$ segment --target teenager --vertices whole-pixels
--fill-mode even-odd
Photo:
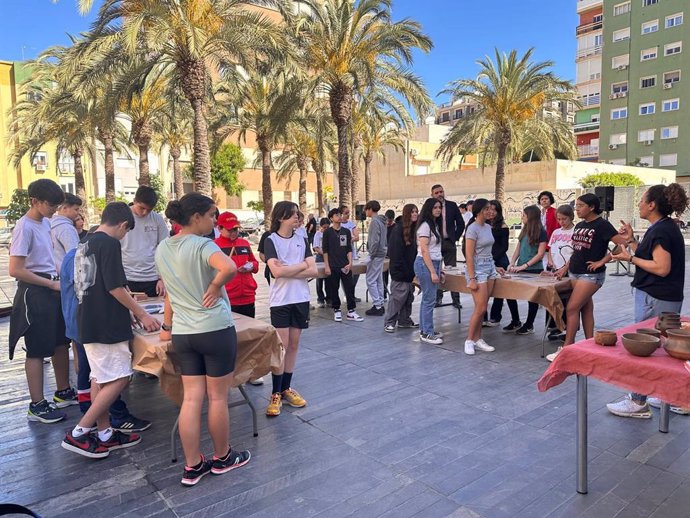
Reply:
[[[313,242],[315,235],[318,230],[319,225],[314,215],[310,213],[308,216],[306,226],[306,230],[309,244],[313,247]]]
[[[379,201],[372,200],[367,202],[364,209],[367,217],[371,219],[368,231],[367,248],[369,256],[369,261],[367,265],[366,277],[366,281],[369,293],[372,298],[372,307],[364,313],[370,316],[381,316],[385,315],[384,300],[383,268],[387,250],[387,222],[385,216],[379,215],[380,207]]]
[[[298,212],[298,225],[295,230],[295,234],[300,237],[308,241],[308,235],[307,230],[305,226],[305,220],[303,212]]]
[[[162,215],[152,211],[158,202],[158,196],[155,190],[148,186],[142,186],[137,189],[131,208],[135,223],[133,228],[122,241],[122,263],[124,267],[130,290],[136,292],[142,292],[151,297],[162,296],[165,292],[164,286],[155,267],[155,252],[158,245],[170,235]]]
[[[592,338],[594,331],[594,312],[593,295],[603,286],[606,275],[606,264],[612,259],[607,247],[611,241],[622,246],[626,244],[627,239],[618,233],[611,223],[602,218],[599,198],[590,192],[577,198],[575,205],[576,214],[581,221],[575,226],[572,237],[573,245],[573,253],[568,264],[568,270],[573,287],[566,309],[567,319],[564,346],[574,343],[581,319],[586,338]],[[559,347],[557,351],[545,357],[549,361],[553,361],[563,347]]]
[[[441,204],[441,213],[439,225],[441,238],[441,247],[444,264],[449,267],[453,267],[457,266],[457,242],[461,237],[466,227],[466,222],[460,212],[456,203],[450,200],[446,199],[443,185],[437,184],[432,186],[431,191],[431,197],[437,199]],[[451,298],[453,306],[457,308],[461,308],[460,298],[458,292],[451,292]],[[442,306],[443,290],[438,289],[437,293],[436,306]]]
[[[266,263],[266,258],[264,253],[266,240],[272,232],[269,230],[267,230],[262,233],[257,247],[257,251],[259,255],[260,260],[265,264],[264,271],[264,276],[270,288],[271,282],[271,274],[270,269]]]
[[[491,200],[489,203],[489,210],[491,229],[494,242],[491,252],[495,267],[499,269],[507,270],[509,263],[507,252],[509,248],[509,229],[505,221],[501,203],[497,200]],[[486,316],[482,326],[487,327],[495,327],[499,325],[502,319],[503,299],[494,297],[489,314]]]
[[[54,260],[49,221],[64,200],[64,192],[54,181],[46,179],[39,179],[29,184],[28,189],[30,208],[17,222],[13,230],[9,254],[9,275],[18,281],[10,320],[9,343],[9,359],[13,360],[16,343],[23,336],[26,350],[25,373],[31,400],[27,415],[28,420],[44,423],[55,423],[65,418],[65,413],[58,408],[77,404],[76,393],[69,383],[69,358],[68,353],[69,341],[66,337],[60,299],[58,273]],[[50,404],[44,397],[44,382],[43,359],[51,356],[57,389]]]
[[[347,306],[347,321],[363,322],[362,317],[356,313],[356,302],[354,294],[354,281],[352,271],[352,249],[350,232],[341,226],[341,213],[339,207],[329,210],[329,218],[331,225],[323,234],[322,246],[326,284],[327,296],[332,306],[334,313],[334,319],[337,323],[342,321],[341,302],[339,292],[339,288],[341,284],[345,293]]]
[[[418,210],[415,204],[406,204],[403,208],[401,220],[394,225],[389,237],[388,246],[390,282],[390,298],[385,316],[384,330],[392,334],[397,326],[401,328],[416,328],[420,326],[411,320],[412,305],[414,298],[414,287],[412,283],[414,279],[414,264],[416,256],[416,248],[415,229],[418,216]]]
[[[79,213],[74,221],[75,227],[78,233],[79,240],[82,240],[88,233],[88,229],[84,228],[85,224],[84,216],[80,213]]]
[[[78,301],[77,319],[79,342],[83,344],[91,371],[91,405],[73,430],[68,431],[60,446],[65,449],[90,458],[102,458],[108,456],[110,451],[133,446],[142,441],[138,434],[126,434],[112,429],[109,417],[109,408],[127,386],[132,373],[129,341],[133,338],[130,311],[146,331],[156,331],[160,325],[133,298],[125,288],[127,281],[121,259],[120,241],[134,225],[134,217],[129,207],[124,202],[114,202],[107,205],[102,213],[100,226],[80,244],[75,255],[75,291]],[[93,427],[97,427],[97,434],[92,434]]]
[[[540,209],[534,205],[523,208],[521,221],[522,229],[518,237],[518,245],[514,252],[508,269],[509,273],[518,273],[522,272],[534,274],[540,274],[543,270],[543,258],[546,252],[547,234],[540,221]],[[509,298],[507,302],[511,315],[511,323],[503,328],[503,332],[514,332],[519,335],[534,334],[534,323],[539,307],[538,303],[528,302],[528,315],[525,323],[521,324],[517,301]]]
[[[165,215],[181,225],[180,233],[162,242],[156,252],[156,265],[166,285],[166,307],[161,340],[171,340],[176,355],[179,359],[184,396],[179,416],[179,430],[186,462],[181,483],[186,486],[193,486],[208,473],[219,475],[246,464],[251,458],[250,452],[233,450],[230,445],[229,418],[227,400],[236,360],[237,338],[226,288],[238,271],[235,261],[215,243],[207,238],[215,224],[215,205],[212,199],[199,193],[190,193],[168,203]],[[202,406],[208,395],[208,427],[215,451],[212,459],[206,460],[200,449],[200,431]],[[227,219],[224,224],[231,227]]]
[[[391,235],[395,226],[396,222],[396,218],[395,213],[392,209],[388,209],[385,213],[386,221],[386,228],[387,242],[390,243]],[[382,275],[383,281],[383,295],[384,301],[388,299],[389,289],[389,270],[385,270]],[[388,250],[385,258],[389,258]]]
[[[439,221],[442,210],[442,202],[435,198],[428,198],[423,205],[418,218],[416,233],[418,245],[417,254],[414,265],[414,271],[422,290],[422,299],[420,307],[420,341],[436,345],[443,343],[442,334],[434,332],[433,313],[436,302],[436,291],[441,279],[442,243],[442,236]]]
[[[546,260],[547,267],[559,279],[567,275],[568,263],[573,252],[572,241],[572,237],[574,229],[574,212],[572,207],[568,203],[558,207],[556,213],[556,217],[559,227],[552,234],[547,245]],[[565,338],[565,334],[555,328],[555,323],[551,315],[548,315],[547,326],[553,329],[547,337],[551,340],[560,340]],[[564,310],[564,321],[566,320],[565,309]],[[566,300],[564,307],[568,304]]]
[[[78,245],[80,240],[78,231],[76,227],[76,221],[83,201],[78,197],[70,193],[65,193],[65,199],[58,209],[57,213],[50,219],[51,231],[50,230],[53,247],[53,254],[57,271],[61,274],[63,258],[68,251],[74,249]]]
[[[550,191],[542,191],[538,196],[538,201],[540,208],[540,221],[547,234],[547,239],[550,239],[554,231],[560,227],[557,220],[557,209],[554,207],[555,199],[553,195]]]
[[[330,225],[330,220],[327,218],[321,218],[319,222],[319,227],[315,234],[314,234],[312,247],[315,255],[315,263],[324,263],[322,244],[323,242],[323,235]],[[317,302],[319,308],[326,308],[326,297],[324,289],[325,285],[325,278],[317,278],[316,283]]]
[[[360,237],[360,230],[358,227],[358,222],[352,217],[350,208],[346,206],[340,206],[339,208],[341,216],[341,226],[349,231],[351,235],[351,239],[352,257],[353,261],[359,259],[358,250],[358,245]],[[355,289],[359,278],[358,274],[353,276],[353,290]],[[361,299],[355,296],[355,301],[359,303]]]
[[[492,292],[497,274],[492,253],[494,241],[490,220],[493,215],[493,210],[488,200],[480,198],[475,200],[472,207],[473,216],[465,232],[466,260],[466,270],[465,274],[468,288],[472,294],[474,305],[473,312],[469,323],[468,336],[464,345],[464,352],[468,355],[474,355],[476,350],[491,352],[496,349],[489,345],[481,336],[482,322],[487,309],[488,300]]]
[[[651,223],[641,240],[637,243],[630,223],[623,222],[619,234],[624,237],[631,251],[627,251],[624,247],[612,259],[631,262],[636,268],[634,277],[631,284],[634,289],[634,314],[635,322],[640,322],[659,315],[663,312],[681,313],[684,296],[685,268],[685,248],[683,236],[678,226],[671,217],[674,212],[679,218],[688,208],[688,198],[683,187],[676,183],[665,185],[653,185],[643,195],[638,205],[640,217]],[[660,407],[661,401],[656,398],[649,398],[645,395],[633,393],[620,402],[608,404],[607,408],[612,414],[623,417],[642,418],[652,418],[650,406]],[[670,411],[682,415],[690,415],[690,409],[671,405]]]
[[[282,200],[274,206],[271,217],[271,234],[266,240],[264,252],[274,280],[269,293],[269,303],[271,315],[271,323],[276,329],[285,348],[285,353],[282,369],[272,375],[272,395],[265,413],[269,416],[276,416],[280,414],[283,399],[290,406],[301,408],[308,403],[291,385],[298,352],[300,337],[303,330],[309,327],[309,308],[310,292],[307,279],[317,277],[318,271],[307,240],[295,234],[298,224],[298,206],[294,203]]]

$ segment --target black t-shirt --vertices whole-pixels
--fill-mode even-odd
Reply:
[[[260,253],[265,255],[265,244],[266,240],[271,233],[270,231],[266,231],[261,235],[257,250]],[[265,278],[270,282],[271,274],[270,270],[267,264],[265,264],[264,273]]]
[[[671,255],[671,271],[665,278],[648,272],[639,267],[636,268],[632,286],[645,292],[656,299],[668,301],[682,301],[685,275],[685,252],[684,239],[678,226],[672,219],[668,217],[658,221],[649,228],[640,242],[634,256],[650,261],[653,257],[653,251],[658,245]]]
[[[617,235],[617,231],[609,221],[599,217],[590,222],[582,221],[575,226],[572,238],[573,253],[571,257],[569,271],[575,274],[596,273],[601,273],[606,271],[605,265],[592,272],[588,271],[587,266],[587,261],[598,261],[605,257],[608,251],[608,245],[610,240]]]
[[[74,279],[75,291],[78,300],[77,323],[81,343],[96,343],[111,344],[130,340],[133,337],[129,310],[109,293],[113,289],[126,286],[127,281],[122,263],[121,248],[119,241],[103,232],[96,232],[88,235],[78,247],[75,256],[75,275]]]
[[[322,247],[324,254],[328,254],[328,261],[330,269],[339,268],[343,268],[349,264],[347,254],[352,251],[351,244],[351,234],[349,230],[341,226],[337,232],[333,227],[329,227],[323,234]]]

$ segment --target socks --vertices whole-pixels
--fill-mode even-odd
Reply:
[[[283,378],[284,374],[272,374],[272,393],[278,393],[282,392],[282,388]]]
[[[102,431],[98,430],[98,437],[101,442],[103,442],[107,441],[112,437],[113,433],[113,429],[109,427]]]
[[[83,428],[78,425],[73,429],[72,433],[73,437],[79,437],[84,435],[90,432],[91,428]]]
[[[284,372],[282,376],[282,383],[280,392],[282,392],[289,389],[291,385],[291,381],[293,374],[293,373]]]

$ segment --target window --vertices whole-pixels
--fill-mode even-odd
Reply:
[[[594,46],[597,47],[602,45],[603,43],[603,36],[602,34],[598,34],[594,36]]]
[[[631,7],[631,3],[632,2],[629,1],[622,3],[614,6],[613,15],[616,16],[624,14],[630,12]]]
[[[610,145],[619,145],[626,144],[627,140],[627,136],[626,133],[620,133],[618,134],[611,134],[610,139]]]
[[[653,129],[645,129],[647,130],[642,130],[638,132],[638,142],[654,141],[655,130]]]
[[[643,2],[643,6],[648,6],[653,5],[658,3],[658,0],[642,0]]]
[[[666,56],[670,56],[676,54],[678,54],[682,52],[682,42],[678,41],[673,43],[667,44],[664,47],[664,55]]]
[[[641,78],[640,83],[640,87],[641,89],[654,87],[656,84],[656,76],[648,76],[650,77],[645,77]]]
[[[675,111],[679,110],[679,102],[680,102],[678,98],[674,99],[666,100],[664,100],[662,104],[662,111],[664,112]]]
[[[456,109],[455,112],[454,119],[458,119],[463,117],[463,110],[461,109]]]
[[[659,165],[660,167],[671,166],[676,166],[677,164],[677,154],[673,153],[675,154],[661,154],[659,157]]]
[[[630,29],[628,26],[627,28],[616,31],[613,32],[613,42],[616,42],[626,40],[630,38]]]
[[[641,61],[645,61],[655,59],[657,58],[658,48],[659,47],[653,47],[651,48],[645,49],[641,51]]]
[[[629,54],[626,54],[622,55],[616,56],[612,58],[612,67],[613,69],[617,69],[621,67],[627,67],[629,64]]]
[[[611,159],[613,160],[609,160],[608,164],[609,163],[613,165],[627,165],[625,159]]]
[[[612,94],[616,94],[627,93],[628,89],[628,83],[626,80],[625,82],[615,83],[612,84]]]
[[[683,13],[679,13],[665,17],[665,25],[666,29],[678,26],[683,24]]]
[[[627,118],[627,107],[613,109],[611,109],[611,120],[616,120],[623,119]]]
[[[659,21],[658,19],[643,23],[641,26],[641,34],[648,34],[656,32],[659,30]]]
[[[603,14],[601,14],[593,16],[592,21],[593,24],[601,23],[603,20]]]
[[[597,114],[592,114],[590,119],[592,123],[599,122],[600,118],[600,113],[595,113]]]
[[[450,119],[450,112],[444,112],[441,117],[441,121],[444,122],[448,122]]]
[[[662,127],[661,130],[661,139],[673,139],[678,137],[678,126],[672,126],[670,127]]]
[[[655,103],[645,103],[639,105],[639,115],[650,115],[655,113]]]
[[[680,70],[675,70],[677,71],[672,71],[664,73],[663,77],[664,81],[664,84],[672,84],[680,81]]]
[[[640,157],[640,164],[638,164],[642,167],[653,167],[654,163],[654,159],[653,155],[649,155],[651,156],[646,156]]]
[[[75,194],[75,187],[74,182],[61,182],[60,185],[63,191],[68,193]]]

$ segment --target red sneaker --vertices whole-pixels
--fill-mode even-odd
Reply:
[[[86,457],[97,459],[104,458],[108,456],[110,452],[103,444],[99,442],[97,438],[88,433],[77,437],[72,434],[72,430],[67,432],[67,433],[61,444],[62,448],[76,453]]]
[[[99,441],[101,445],[109,450],[109,451],[126,448],[133,446],[141,442],[141,436],[136,434],[127,434],[117,431],[113,431],[111,438],[106,441]]]

